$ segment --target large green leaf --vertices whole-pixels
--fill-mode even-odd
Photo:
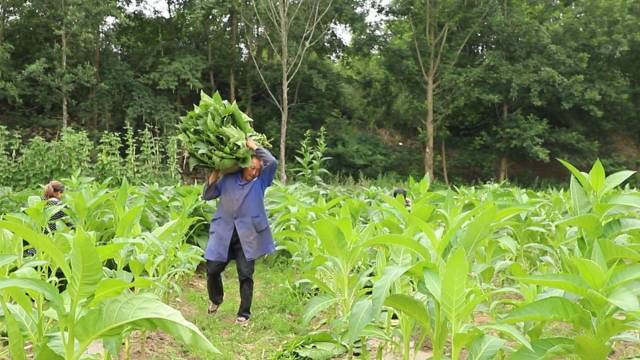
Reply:
[[[460,320],[460,313],[466,303],[466,286],[469,269],[469,265],[466,258],[466,254],[463,247],[459,247],[448,259],[441,279],[442,297],[440,304],[443,311],[453,326],[457,326]]]
[[[139,290],[140,289],[148,288],[157,284],[152,279],[141,277],[139,277],[133,282],[127,280],[116,278],[102,279],[95,290],[94,296],[90,306],[93,306],[108,298],[115,297],[123,293],[124,291],[134,287]]]
[[[154,297],[141,295],[123,295],[108,300],[88,312],[79,319],[76,324],[77,339],[80,343],[80,352],[84,351],[89,345],[94,340],[119,334],[127,329],[146,329],[150,330],[159,329],[171,335],[188,346],[214,353],[220,353],[195,325],[185,319],[180,312],[165,304]]]
[[[494,359],[498,352],[504,345],[505,341],[499,338],[489,335],[484,335],[476,338],[471,344],[469,350],[469,354],[466,360],[487,360]]]
[[[351,342],[358,338],[367,324],[368,324],[373,320],[375,315],[372,301],[367,298],[360,300],[354,304],[349,315],[348,322],[348,329],[345,338]]]
[[[54,265],[61,268],[65,275],[70,275],[70,269],[65,259],[65,255],[61,252],[51,238],[41,233],[35,231],[16,221],[0,221],[0,227],[4,227],[31,244],[39,251],[43,252],[52,258],[55,263]]]
[[[605,360],[608,358],[608,354],[611,352],[611,348],[604,343],[609,339],[599,339],[591,335],[582,334],[575,337],[575,350],[577,355],[586,360]]]
[[[329,254],[337,258],[342,258],[346,249],[346,241],[342,232],[334,219],[327,218],[319,220],[314,223],[314,227],[322,245],[324,250]]]
[[[581,277],[583,279],[594,289],[599,290],[603,287],[607,281],[607,274],[605,270],[601,268],[598,264],[591,260],[582,258],[574,258],[573,263]]]
[[[445,215],[448,219],[448,226],[436,248],[438,255],[443,256],[444,252],[449,246],[452,240],[462,231],[461,228],[466,224],[468,220],[475,216],[483,210],[483,207],[476,207],[462,214],[456,214],[462,210],[462,208],[452,204],[453,208],[451,208],[452,214]],[[451,216],[455,216],[452,219]]]
[[[293,352],[298,356],[305,359],[318,360],[330,359],[337,358],[346,352],[346,348],[334,340],[330,338],[324,341],[317,341],[309,340],[308,343],[302,344],[295,350]]]
[[[545,338],[532,341],[531,344],[532,349],[529,349],[523,346],[508,359],[511,360],[546,360],[548,354],[554,350],[563,348],[568,349],[563,353],[568,354],[574,343],[572,339],[561,337],[555,337],[553,338]]]
[[[618,233],[629,233],[633,232],[640,231],[640,219],[632,218],[623,218],[619,220],[619,222],[620,226],[618,230]]]
[[[514,277],[514,279],[524,283],[541,285],[571,292],[577,295],[585,296],[589,296],[587,290],[589,285],[578,276],[573,274],[548,274],[546,275],[538,275],[526,277]]]
[[[462,236],[459,240],[459,244],[463,246],[467,253],[472,254],[476,246],[489,235],[492,229],[492,223],[496,216],[497,211],[495,206],[491,205],[475,217],[465,228],[465,230]]]
[[[589,181],[593,189],[596,193],[600,194],[605,183],[605,171],[601,161],[597,159],[589,173]]]
[[[0,267],[8,265],[12,263],[19,258],[15,255],[0,255]]]
[[[627,179],[636,173],[635,171],[623,170],[610,175],[606,177],[605,183],[602,190],[602,194],[605,194],[612,190],[621,184]]]
[[[436,300],[436,301],[441,302],[441,283],[438,272],[434,269],[424,269],[424,280],[425,286],[428,291]]]
[[[404,202],[390,196],[389,195],[381,194],[380,198],[384,200],[387,204],[393,207],[402,217],[406,218],[410,216],[410,214]]]
[[[387,266],[383,271],[381,278],[374,282],[372,293],[373,308],[377,313],[382,305],[391,287],[395,281],[402,276],[405,272],[411,268],[410,266]]]
[[[33,310],[33,301],[31,297],[21,288],[16,287],[14,288],[8,288],[3,291],[16,303],[14,304],[8,304],[9,309],[10,309],[18,321],[20,321],[26,317],[31,317]],[[23,310],[20,314],[18,311],[13,307],[19,307]],[[29,324],[32,322],[25,318],[25,325]]]
[[[582,327],[590,328],[591,318],[590,313],[583,308],[578,304],[562,297],[548,297],[525,305],[516,309],[507,315],[502,321],[508,323],[514,323],[528,321],[558,321],[572,323]]]
[[[633,192],[635,193],[624,193],[612,194],[607,200],[607,204],[624,206],[636,208],[640,208],[640,194]]]
[[[566,161],[560,159],[556,159],[564,165],[579,182],[582,187],[587,191],[591,190],[591,185],[588,176],[589,175],[585,173],[580,171],[572,165]]]
[[[526,212],[527,208],[525,207],[511,207],[507,208],[501,209],[496,213],[496,220],[505,221],[519,214],[522,214]]]
[[[423,220],[424,219],[417,216],[416,217],[415,212],[408,215],[408,219],[411,224],[417,226],[422,233],[427,236],[427,237],[431,242],[433,247],[437,246],[437,237],[431,224]],[[402,229],[402,227],[399,228]]]
[[[608,299],[611,304],[613,304],[623,310],[629,312],[635,312],[640,311],[640,302],[638,296],[640,293],[640,289],[637,287],[640,286],[640,282],[635,282],[629,284],[618,287],[609,294]]]
[[[133,229],[135,229],[135,225],[139,223],[142,213],[144,209],[144,204],[140,204],[128,210],[124,214],[119,220],[116,225],[116,230],[115,237],[126,237],[132,234]]]
[[[393,294],[386,298],[384,304],[398,311],[407,315],[415,320],[425,328],[430,329],[429,316],[425,304],[416,299],[415,298],[405,294]]]
[[[302,322],[305,326],[319,313],[324,310],[325,310],[333,305],[337,302],[337,299],[334,297],[326,295],[318,295],[311,299],[306,305],[303,313]]]
[[[16,304],[7,303],[7,308],[24,333],[34,342],[38,342],[38,332],[37,323],[32,316],[34,315],[31,300],[29,306],[26,310],[21,306]],[[10,297],[14,297],[14,294],[11,294]],[[28,310],[31,313],[27,313]]]
[[[57,338],[49,339],[49,344],[42,344],[38,347],[37,352],[35,359],[38,360],[66,360],[61,354],[65,353],[64,352],[62,341],[61,342],[59,335]]]
[[[580,215],[584,214],[588,212],[591,206],[590,202],[584,189],[575,178],[576,177],[571,177],[569,190],[570,192],[573,208],[573,215]]]
[[[128,244],[124,242],[120,242],[118,243],[110,243],[105,245],[97,246],[96,251],[98,256],[101,261],[104,261],[118,257],[120,255],[120,251]]]
[[[0,290],[15,288],[25,291],[27,290],[36,292],[44,296],[57,311],[62,312],[63,306],[63,300],[57,289],[50,284],[42,280],[37,279],[21,279],[15,278],[13,279],[0,279]]]
[[[8,334],[9,347],[11,358],[15,360],[19,360],[26,359],[26,354],[24,350],[24,339],[21,332],[20,328],[16,320],[12,314],[9,310],[5,301],[0,296],[0,300],[2,307],[4,315],[4,321],[6,325],[6,329]]]
[[[640,253],[629,246],[622,245],[614,243],[613,241],[601,238],[598,243],[604,257],[607,262],[618,259],[632,260],[635,263],[640,262]]]
[[[102,265],[95,246],[92,240],[86,232],[79,230],[76,235],[72,244],[71,259],[71,267],[72,271],[68,289],[72,297],[76,303],[84,299],[93,294],[103,276]]]
[[[522,334],[516,327],[506,324],[487,324],[478,326],[479,329],[483,330],[494,330],[507,335],[519,342],[527,348],[532,349],[530,342]]]
[[[617,288],[615,287],[621,286],[630,282],[635,281],[640,279],[640,264],[634,264],[632,265],[622,265],[617,267],[614,272],[611,276],[607,284],[607,290],[611,290]]]
[[[607,263],[607,259],[604,254],[600,245],[604,240],[600,239],[598,241],[594,242],[593,246],[590,260],[594,262],[601,270],[607,272],[606,277],[608,282],[609,273],[614,271],[610,269]]]
[[[603,341],[606,341],[612,337],[617,335],[623,332],[631,330],[637,330],[633,323],[625,319],[625,320],[618,319],[610,317],[599,322],[596,331],[596,336]]]
[[[422,245],[418,242],[410,237],[405,235],[389,234],[387,235],[383,235],[371,238],[367,240],[363,243],[363,246],[390,245],[395,245],[403,247],[413,251],[419,255],[425,260],[430,260],[430,254],[427,248]]]
[[[118,209],[122,214],[126,208],[126,203],[129,197],[129,185],[126,177],[123,177],[121,185],[117,192],[117,194],[114,200],[115,200],[115,205],[117,209]]]
[[[592,214],[583,214],[570,218],[561,220],[557,225],[576,226],[584,231],[585,235],[590,239],[595,239],[601,235],[603,231],[602,223],[599,218]]]

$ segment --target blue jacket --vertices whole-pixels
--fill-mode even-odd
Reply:
[[[275,247],[264,204],[264,196],[266,188],[272,184],[276,171],[278,162],[269,151],[263,148],[257,148],[256,155],[263,161],[263,167],[259,176],[250,182],[243,180],[241,171],[223,176],[217,183],[204,186],[203,199],[208,200],[219,198],[217,209],[211,221],[208,242],[205,254],[207,260],[227,262],[230,241],[235,227],[237,230],[244,254],[249,261],[274,251]]]

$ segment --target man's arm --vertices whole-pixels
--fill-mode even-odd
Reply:
[[[207,181],[204,185],[203,194],[202,196],[203,200],[210,200],[218,198],[220,196],[221,192],[219,181],[220,179],[220,172],[217,170],[213,170],[208,177]]]
[[[278,164],[278,160],[266,149],[258,146],[252,139],[247,139],[247,145],[250,149],[254,151],[257,157],[262,161],[263,165],[261,172],[259,176],[265,185],[266,186],[270,186],[274,180]]]

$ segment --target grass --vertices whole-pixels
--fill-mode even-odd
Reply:
[[[198,350],[185,347],[168,336],[158,332],[133,335],[130,346],[133,350],[130,355],[129,359],[152,359],[157,360],[180,359],[185,360],[208,359],[252,359],[274,359],[282,352],[288,342],[305,334],[307,330],[299,324],[306,298],[291,287],[299,278],[299,274],[294,266],[277,258],[257,261],[254,277],[254,295],[251,320],[249,326],[243,327],[234,323],[239,302],[239,292],[235,263],[230,263],[223,275],[223,281],[225,288],[225,300],[216,315],[207,315],[208,299],[206,285],[206,273],[199,272],[181,282],[182,294],[170,300],[170,304],[180,310],[186,318],[198,326],[209,340],[221,351],[223,355],[211,355]],[[609,360],[626,359],[636,359],[640,352],[638,345],[627,343],[617,343],[614,352],[609,356]],[[565,327],[557,325],[546,329],[555,336],[564,335],[569,330]],[[386,355],[385,359],[399,357]]]
[[[139,338],[133,340],[132,348],[144,348],[146,352],[139,352],[131,358],[145,359],[273,359],[282,348],[283,344],[305,331],[298,323],[304,306],[303,301],[289,285],[298,280],[298,275],[294,267],[284,262],[275,262],[271,259],[266,260],[262,259],[257,261],[254,277],[254,295],[252,307],[252,316],[249,324],[245,327],[235,324],[236,313],[239,305],[239,286],[234,262],[231,262],[223,274],[225,298],[216,315],[207,315],[208,299],[206,285],[206,273],[197,272],[192,278],[186,279],[181,283],[182,294],[170,301],[171,305],[179,309],[187,319],[197,325],[211,342],[221,351],[223,355],[215,356],[201,352],[197,349],[190,349],[157,333],[143,341]]]

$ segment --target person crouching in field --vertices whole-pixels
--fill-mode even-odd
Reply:
[[[61,205],[65,189],[64,185],[60,181],[54,180],[47,184],[44,188],[42,199],[47,201],[47,207]],[[62,209],[55,213],[50,217],[48,227],[50,232],[55,232],[57,229],[55,221],[63,219],[66,215]]]
[[[402,188],[395,188],[392,194],[392,197],[397,198],[395,197],[400,196],[403,198],[405,207],[410,208],[411,208],[412,203],[411,199],[408,195],[406,190]]]
[[[47,208],[54,206],[61,205],[62,200],[65,189],[63,184],[58,181],[55,180],[51,181],[43,187],[42,199],[47,202],[46,207]],[[62,209],[54,213],[49,219],[47,228],[43,229],[45,233],[51,233],[57,231],[56,221],[64,218],[66,215]],[[23,256],[33,256],[36,254],[36,250],[28,246],[28,242],[23,240],[23,246],[27,247],[24,251]]]
[[[47,208],[55,207],[62,205],[62,201],[65,188],[61,182],[53,180],[44,186],[43,190],[42,199],[47,202],[45,206]],[[44,232],[49,234],[57,231],[56,221],[61,220],[69,227],[73,225],[66,219],[67,215],[61,208],[53,214],[52,214],[48,221],[47,228],[44,229]],[[62,292],[66,289],[67,281],[61,269],[57,269],[55,273],[56,285],[59,291]],[[36,250],[28,245],[28,243],[23,240],[23,246],[26,247],[23,254],[25,256],[32,256],[36,255]],[[47,268],[47,276],[50,278],[52,274],[51,268]]]
[[[260,147],[251,139],[247,139],[246,144],[253,152],[250,166],[239,171],[221,176],[219,171],[213,170],[204,186],[203,200],[220,199],[215,213],[211,221],[208,242],[204,257],[207,261],[207,286],[210,302],[208,313],[215,314],[223,300],[224,293],[221,275],[230,260],[235,260],[239,280],[241,301],[237,314],[236,323],[245,324],[249,321],[253,292],[253,278],[255,259],[274,251],[275,247],[267,217],[264,201],[265,190],[272,184],[276,171],[278,162],[268,150]]]

